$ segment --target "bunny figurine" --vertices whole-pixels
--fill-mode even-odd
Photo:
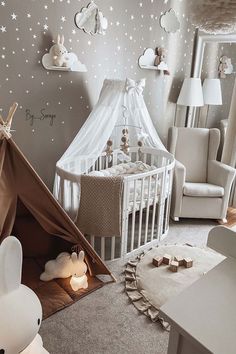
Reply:
[[[71,281],[72,290],[76,291],[81,288],[86,289],[88,286],[87,276],[86,274],[87,270],[87,266],[84,260],[84,255],[85,257],[84,251],[80,251],[79,256],[75,251],[71,254],[64,252],[58,255],[56,259],[48,261],[45,265],[45,272],[41,274],[40,279],[43,281],[48,281],[52,280],[56,278],[67,278],[72,276]]]
[[[44,354],[49,353],[43,347],[43,342],[38,332],[41,324],[42,316],[42,308],[39,300],[35,293],[29,288],[21,284],[22,258],[22,248],[18,239],[12,236],[8,236],[2,243],[0,247],[0,334],[0,354]]]
[[[64,38],[63,34],[61,37],[58,33],[57,39],[57,43],[52,46],[51,50],[53,57],[53,64],[54,66],[63,67],[69,67],[70,65],[69,61],[69,57],[67,56],[68,52],[66,48],[64,46]]]

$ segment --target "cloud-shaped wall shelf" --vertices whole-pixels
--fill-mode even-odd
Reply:
[[[68,59],[69,64],[68,67],[62,67],[53,65],[53,55],[50,50],[49,53],[45,54],[42,59],[42,63],[43,67],[47,70],[67,71],[82,72],[87,72],[87,68],[86,65],[81,63],[78,59],[77,55],[74,53],[67,53],[66,56]]]
[[[163,61],[162,60],[158,66],[154,65],[155,61],[155,60],[157,56],[152,48],[148,48],[144,51],[143,56],[142,54],[139,58],[138,64],[139,62],[139,67],[143,69],[156,70],[163,71],[167,71],[169,70],[167,64]]]
[[[163,14],[160,18],[160,24],[163,29],[167,32],[169,33],[173,33],[177,32],[180,28],[180,22],[174,10],[171,7],[171,9]]]

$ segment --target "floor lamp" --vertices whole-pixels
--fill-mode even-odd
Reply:
[[[177,101],[177,105],[187,106],[187,111],[186,115],[185,126],[188,127],[192,125],[192,108],[197,107],[202,107],[204,104],[203,96],[203,92],[200,78],[185,78]]]
[[[212,105],[222,105],[222,95],[220,79],[210,79],[208,78],[204,80],[203,87],[203,92],[204,102],[207,106],[208,105],[205,123],[205,127],[207,127],[207,123],[209,111],[209,106]]]

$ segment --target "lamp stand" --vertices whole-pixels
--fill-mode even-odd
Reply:
[[[207,124],[209,112],[209,106],[211,105],[207,105],[207,110],[205,122],[205,128],[207,128]]]

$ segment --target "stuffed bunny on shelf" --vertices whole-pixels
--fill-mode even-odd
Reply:
[[[18,239],[10,235],[9,237],[5,238],[0,247],[0,334],[0,354],[15,354],[19,353],[24,354],[45,354],[49,352],[44,349],[41,337],[38,333],[42,319],[42,308],[39,300],[36,294],[29,288],[21,284],[22,260],[22,248]]]
[[[82,288],[87,290],[88,286],[87,276],[86,274],[87,270],[87,266],[84,260],[84,255],[85,257],[84,251],[80,251],[78,255],[75,251],[71,254],[64,252],[58,255],[56,259],[48,261],[45,265],[45,271],[41,274],[40,279],[43,281],[48,281],[52,280],[56,278],[67,278],[72,276],[70,283],[73,290],[76,291]]]
[[[64,38],[63,34],[61,37],[58,33],[57,39],[57,43],[53,45],[51,49],[53,57],[53,65],[59,67],[68,67],[70,66],[69,57],[67,56],[68,52],[66,48],[64,46]]]

